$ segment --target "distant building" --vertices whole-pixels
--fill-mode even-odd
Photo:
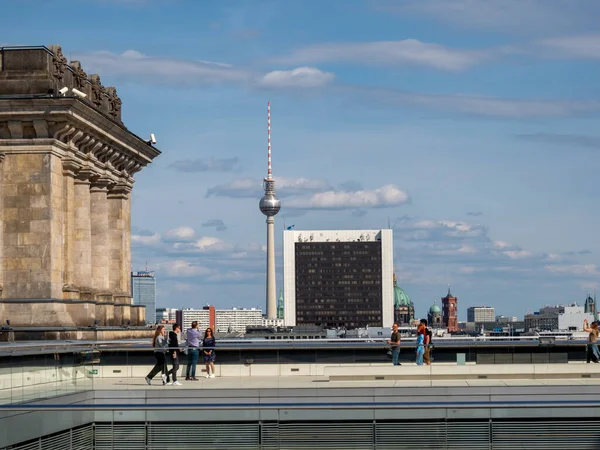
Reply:
[[[585,312],[585,307],[574,305],[564,307],[564,312],[558,314],[558,330],[563,331],[582,331],[584,320],[586,320],[590,323],[595,320],[593,314]]]
[[[526,331],[557,331],[559,328],[558,318],[559,314],[564,313],[565,307],[561,305],[556,306],[548,306],[540,308],[539,312],[536,312],[526,315],[524,319]]]
[[[146,307],[146,317],[145,319],[147,324],[152,324],[156,323],[156,280],[153,272],[149,271],[141,271],[139,272],[132,272],[131,275],[132,301],[134,305],[141,305]]]
[[[430,308],[427,317],[429,327],[434,328],[442,328],[443,326],[442,317],[442,313],[440,307],[434,303]]]
[[[448,292],[446,297],[442,298],[442,318],[443,326],[447,328],[450,333],[458,331],[457,304],[459,298],[452,296],[450,291],[450,287],[448,287]]]
[[[177,320],[176,312],[179,311],[175,308],[156,308],[156,323],[175,323]]]
[[[202,309],[185,309],[178,311],[178,323],[181,323],[184,330],[190,329],[192,321],[197,321],[200,329],[204,330],[210,326],[216,333],[245,333],[247,327],[265,327],[261,309],[253,308],[249,308],[215,309],[214,306],[207,306]],[[272,319],[274,327],[281,323],[276,319]]]
[[[502,315],[498,315],[500,316],[496,316],[496,322],[500,324],[511,323],[517,322],[519,321],[517,317],[514,316],[510,317],[506,317]]]
[[[594,317],[594,321],[597,316],[597,309],[595,297],[595,292],[594,294],[594,298],[588,295],[585,302],[585,313],[592,314]]]
[[[381,230],[332,230],[306,231],[284,230],[284,320],[286,326],[313,325],[329,328],[343,327],[350,329],[369,326],[378,327],[391,327],[394,319],[393,301],[394,297],[392,277],[393,269],[393,236],[391,228]]]
[[[230,309],[216,309],[216,332],[224,333],[241,332],[245,333],[247,327],[258,327],[263,326],[263,317],[261,309],[253,308],[245,309],[247,308],[234,308]]]
[[[192,308],[177,310],[176,313],[176,319],[177,323],[181,324],[183,331],[189,329],[194,321],[198,322],[199,329],[204,330],[210,327],[211,328],[215,329],[216,321],[216,311],[214,306],[206,306],[201,309],[190,309]]]
[[[398,287],[396,278],[394,273],[393,279],[394,295],[394,323],[400,324],[400,326],[412,324],[415,314],[414,305],[407,293],[402,288]]]
[[[284,302],[283,293],[281,290],[277,305],[277,319],[284,319]]]
[[[495,311],[493,307],[485,306],[477,306],[475,307],[469,307],[467,310],[467,322],[482,323],[495,322]]]

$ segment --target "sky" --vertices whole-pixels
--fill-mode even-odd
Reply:
[[[600,160],[600,83],[600,2],[589,0],[344,0],[285,2],[261,0],[211,2],[202,0],[23,0],[4,4],[0,45],[61,45],[67,59],[80,61],[87,74],[99,73],[104,86],[116,86],[123,103],[123,119],[129,130],[145,138],[154,132],[161,155],[137,175],[132,198],[133,270],[153,269],[157,277],[157,307],[265,307],[266,224],[257,206],[267,168],[266,102],[271,101],[273,172],[282,208],[276,219],[277,291],[282,288],[282,229],[293,224],[296,229],[394,229],[394,266],[398,282],[414,301],[417,316],[424,316],[430,305],[446,295],[448,283],[459,302],[459,318],[465,320],[468,306],[489,305],[499,314],[520,316],[548,304],[582,302],[597,287],[600,273],[600,242],[597,237]]]

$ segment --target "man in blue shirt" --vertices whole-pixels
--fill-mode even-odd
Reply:
[[[200,343],[202,339],[202,335],[198,327],[198,322],[194,321],[192,324],[192,328],[188,329],[186,335],[186,341],[188,349],[188,361],[186,369],[186,380],[190,380],[197,381],[196,374],[196,367],[199,357],[199,351]]]

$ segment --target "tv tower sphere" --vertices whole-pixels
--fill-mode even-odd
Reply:
[[[264,179],[264,185],[265,193],[259,202],[259,206],[260,210],[265,216],[270,217],[274,216],[280,211],[281,203],[274,193],[274,180]]]

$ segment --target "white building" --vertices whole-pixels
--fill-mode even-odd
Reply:
[[[216,331],[221,333],[236,332],[245,332],[247,326],[263,326],[263,321],[262,310],[257,308],[243,309],[234,308],[230,309],[216,309]]]
[[[478,306],[476,307],[469,307],[467,310],[467,322],[480,323],[495,322],[495,310],[493,307],[485,306]]]
[[[211,325],[210,320],[210,310],[206,309],[183,309],[178,312],[180,317],[176,320],[181,321],[182,330],[184,331],[192,327],[191,326],[192,322],[197,321],[200,330],[204,330]]]
[[[284,265],[284,326],[317,325],[327,328],[345,327],[349,329],[369,327],[391,327],[393,323],[393,233],[391,229],[376,230],[285,230],[283,239]]]
[[[191,328],[192,322],[197,321],[200,330],[205,330],[209,327],[213,327],[215,332],[223,333],[236,332],[245,332],[247,326],[264,326],[264,321],[261,309],[253,308],[246,309],[244,308],[220,309],[216,309],[212,306],[209,306],[204,309],[184,309],[180,311],[178,320],[181,320],[183,331]]]
[[[590,324],[595,320],[593,314],[584,312],[584,306],[571,305],[571,306],[564,306],[564,312],[558,314],[558,329],[562,331],[578,331],[582,330],[584,321],[587,319]]]

